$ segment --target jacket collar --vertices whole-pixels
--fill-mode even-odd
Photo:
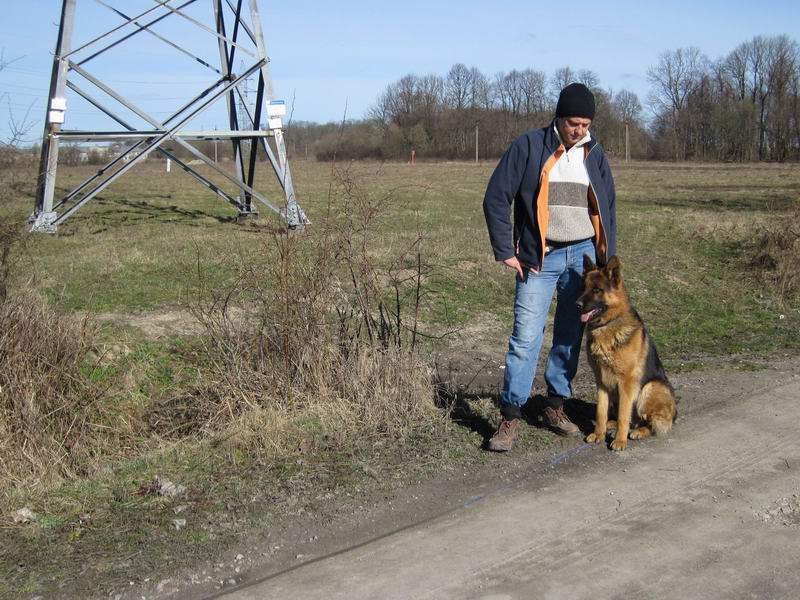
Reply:
[[[544,139],[544,143],[550,154],[553,154],[557,150],[561,143],[559,135],[557,134],[556,123],[556,119],[554,118],[546,129]],[[589,136],[590,138],[584,145],[589,152],[597,143],[593,136]]]
[[[558,148],[560,144],[560,140],[556,134],[556,122],[555,117],[545,131],[544,140],[545,146],[550,154],[553,154]]]

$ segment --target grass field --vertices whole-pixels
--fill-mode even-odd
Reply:
[[[790,165],[683,165],[636,163],[614,166],[619,198],[619,250],[636,304],[649,320],[666,354],[725,353],[752,350],[763,351],[795,343],[790,335],[793,313],[788,311],[789,320],[778,321],[779,309],[742,262],[747,245],[761,228],[789,213],[800,197],[800,169]],[[233,223],[234,212],[183,173],[165,174],[160,165],[145,165],[72,217],[55,237],[39,236],[30,240],[26,269],[64,310],[120,314],[139,313],[183,306],[195,287],[198,259],[210,284],[221,284],[231,277],[230,262],[273,260],[262,225],[277,222],[266,212],[258,222]],[[432,297],[426,320],[431,326],[460,327],[489,316],[508,324],[508,304],[513,281],[491,259],[480,203],[492,164],[394,164],[356,163],[346,167],[355,179],[375,197],[388,197],[388,205],[381,219],[382,257],[388,261],[419,232],[423,235],[423,252],[434,268]],[[330,165],[298,161],[293,169],[303,207],[313,221],[319,222],[326,209],[331,179]],[[0,217],[25,217],[31,210],[31,185],[21,184],[13,200],[0,207]],[[88,167],[63,171],[64,186],[79,180],[90,171]],[[279,199],[275,185],[271,185],[269,197]]]
[[[380,452],[356,447],[283,461],[258,461],[241,449],[219,454],[208,440],[152,441],[146,428],[131,430],[143,449],[99,466],[88,476],[45,489],[28,486],[5,492],[0,499],[5,527],[0,535],[0,596],[52,590],[59,580],[75,586],[97,583],[106,592],[143,570],[164,571],[164,564],[210,555],[251,527],[266,527],[287,510],[287,497],[300,496],[310,512],[321,489],[343,494],[367,472],[402,471],[424,475],[445,463],[481,462],[479,434],[453,425],[438,435],[435,451],[419,432]],[[278,219],[265,211],[260,218],[236,223],[234,211],[179,172],[165,173],[160,163],[140,166],[67,221],[56,236],[29,236],[18,255],[14,286],[32,282],[60,312],[88,317],[98,325],[96,353],[103,359],[85,368],[85,376],[106,389],[122,417],[140,417],[154,401],[190,388],[202,367],[191,359],[201,330],[186,307],[233,283],[244,263],[260,267],[278,262],[278,246],[270,240]],[[734,356],[746,359],[799,351],[800,301],[780,296],[750,263],[760,233],[784,224],[800,206],[800,167],[784,165],[631,164],[613,164],[618,192],[619,250],[633,301],[648,324],[669,369]],[[397,164],[358,163],[338,166],[380,205],[370,255],[376,264],[389,266],[421,235],[421,255],[427,267],[420,315],[423,350],[456,357],[477,344],[482,353],[502,355],[511,320],[513,276],[492,260],[481,209],[482,194],[494,164],[441,163]],[[297,160],[292,167],[301,204],[314,224],[297,241],[318,235],[337,190],[330,165]],[[142,495],[141,488],[164,472],[193,488],[191,526],[172,531],[174,501]],[[32,209],[33,172],[23,170],[0,173],[5,199],[0,206],[1,220],[25,219]],[[10,510],[29,505],[42,517],[36,526],[15,526],[7,519]],[[87,177],[90,167],[62,169],[62,188]],[[472,408],[490,419],[495,415],[489,399],[478,400]],[[548,436],[526,432],[525,444],[547,444]],[[81,584],[74,569],[85,561],[93,565]],[[278,201],[277,185],[270,185],[267,196]],[[148,553],[141,555],[142,540],[148,540]],[[412,269],[406,259],[398,267]],[[124,563],[131,554],[142,558]]]

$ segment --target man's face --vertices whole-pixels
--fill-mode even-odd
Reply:
[[[563,142],[567,147],[571,147],[583,138],[586,134],[591,124],[591,119],[578,117],[566,117],[557,120],[558,129]]]

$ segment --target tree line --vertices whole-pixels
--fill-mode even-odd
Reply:
[[[532,68],[499,72],[490,77],[475,68],[458,63],[444,75],[406,75],[385,88],[362,119],[333,123],[293,122],[285,133],[290,158],[408,160],[413,150],[419,159],[475,159],[476,149],[480,159],[495,159],[503,153],[513,139],[529,128],[546,126],[552,118],[560,89],[572,82],[582,82],[595,92],[597,109],[592,131],[612,156],[624,157],[627,146],[632,159],[744,161],[800,161],[800,46],[787,35],[753,37],[719,59],[711,60],[694,46],[664,52],[648,70],[649,94],[641,100],[633,91],[604,89],[596,72],[562,67],[549,74]],[[105,157],[98,149],[64,146],[63,161],[101,163]],[[230,143],[197,142],[206,155],[223,160],[232,158]],[[15,143],[0,144],[0,164],[12,163],[20,150]],[[190,155],[175,147],[177,155]]]
[[[658,146],[655,150],[657,154],[678,160],[692,158],[741,161],[760,160],[779,161],[798,160],[800,147],[800,53],[797,42],[785,35],[769,37],[758,36],[739,45],[725,57],[712,62],[695,47],[684,48],[662,54],[658,63],[647,72],[652,87],[651,100],[656,115],[650,131]]]
[[[303,154],[307,148],[318,159],[407,159],[413,149],[420,158],[451,159],[474,159],[477,145],[479,158],[499,157],[511,141],[526,129],[543,126],[550,122],[560,90],[572,81],[580,81],[595,91],[597,112],[592,129],[612,152],[625,153],[625,127],[627,123],[632,156],[642,156],[646,153],[647,133],[643,124],[641,103],[634,92],[623,90],[616,93],[601,89],[598,74],[588,70],[575,71],[569,67],[560,68],[548,77],[544,71],[528,69],[497,73],[491,79],[474,67],[456,63],[445,76],[432,75],[420,76],[410,74],[387,86],[363,120],[323,125],[308,123],[294,124],[287,134],[290,154]]]
[[[313,155],[319,160],[344,159],[408,159],[412,149],[419,158],[448,159],[475,159],[476,144],[480,159],[499,157],[513,139],[528,128],[545,126],[552,118],[560,89],[572,82],[582,82],[595,92],[598,110],[591,130],[611,155],[625,156],[627,128],[630,157],[644,159],[751,161],[756,160],[783,161],[800,159],[800,50],[796,41],[785,35],[769,37],[759,36],[741,44],[724,57],[712,61],[694,46],[664,52],[647,73],[651,91],[643,103],[633,91],[604,89],[596,72],[563,67],[550,74],[530,68],[497,73],[491,78],[476,68],[456,63],[445,76],[410,74],[386,86],[364,118],[339,124],[294,123],[286,134],[291,156]]]

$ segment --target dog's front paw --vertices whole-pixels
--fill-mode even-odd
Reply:
[[[586,436],[586,443],[602,443],[605,439],[605,432],[594,432]]]
[[[611,444],[611,449],[618,452],[626,449],[627,445],[627,439],[623,438],[615,438]]]

